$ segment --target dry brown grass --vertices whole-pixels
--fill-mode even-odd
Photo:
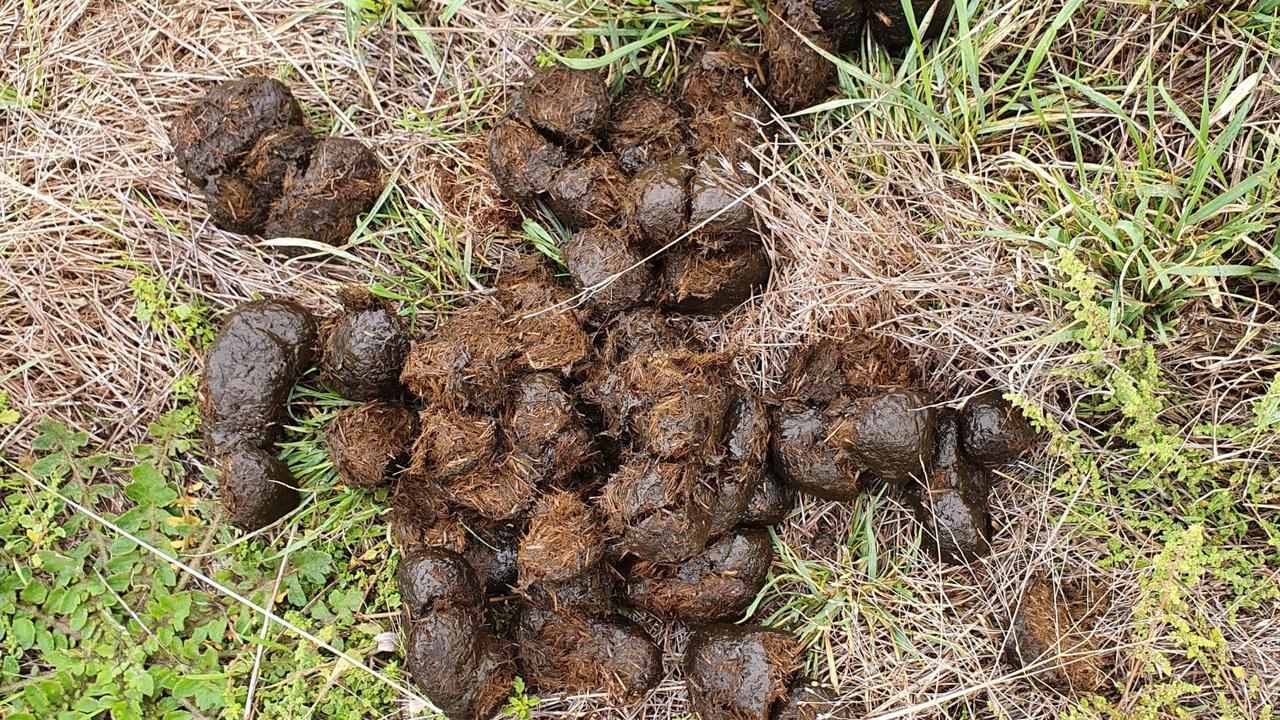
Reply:
[[[376,225],[348,259],[287,259],[210,226],[201,199],[173,164],[165,125],[182,104],[219,78],[282,73],[317,126],[334,118],[334,132],[374,146],[410,205],[425,211],[474,271],[499,260],[512,244],[520,220],[487,177],[482,126],[506,105],[506,91],[544,44],[563,45],[600,19],[573,4],[559,17],[498,2],[465,2],[447,26],[426,27],[434,57],[404,27],[363,28],[349,47],[338,0],[297,11],[269,1],[189,2],[171,5],[75,0],[26,4],[10,0],[0,5],[0,77],[21,100],[0,113],[0,383],[23,419],[0,429],[0,453],[17,457],[29,448],[34,422],[49,415],[90,433],[93,445],[120,449],[145,438],[146,424],[171,404],[173,379],[195,369],[195,355],[137,317],[130,282],[141,274],[163,279],[178,300],[221,310],[255,293],[290,295],[315,308],[332,308],[338,286],[395,273],[407,234],[393,223]],[[762,219],[775,271],[764,297],[723,321],[719,343],[739,350],[738,371],[763,391],[774,386],[793,348],[856,328],[902,344],[938,393],[957,400],[990,384],[1007,387],[1040,405],[1059,426],[1080,431],[1076,453],[1094,458],[1104,479],[1134,478],[1133,453],[1098,440],[1103,431],[1078,419],[1081,386],[1063,370],[1081,369],[1075,345],[1044,342],[1072,321],[1061,299],[1042,290],[1060,273],[1054,256],[1007,236],[1066,213],[1045,177],[1074,171],[1063,130],[1013,120],[1008,132],[969,138],[943,149],[920,140],[885,89],[861,107],[807,129],[805,117],[761,147],[761,190],[749,199]],[[972,717],[1051,718],[1072,704],[1072,698],[1036,687],[1000,661],[1001,625],[1033,570],[1092,583],[1110,591],[1093,637],[1117,668],[1116,707],[1135,714],[1141,689],[1153,681],[1135,665],[1132,613],[1146,569],[1140,564],[1100,566],[1109,549],[1058,521],[1081,497],[1049,489],[1065,459],[1045,449],[1003,474],[992,499],[996,533],[992,557],[968,568],[942,568],[909,547],[916,531],[909,512],[886,499],[876,505],[875,534],[880,549],[899,548],[892,566],[873,575],[837,541],[860,515],[844,504],[807,501],[779,533],[799,558],[831,574],[825,590],[848,620],[815,635],[810,667],[839,685],[844,717]],[[1217,461],[1233,463],[1274,482],[1275,433],[1220,447],[1188,430],[1200,422],[1245,424],[1276,372],[1280,328],[1274,287],[1242,282],[1235,295],[1189,301],[1179,335],[1153,347],[1166,372],[1167,420]],[[1057,42],[1084,49],[1075,60],[1053,50],[1059,69],[1124,86],[1154,75],[1194,106],[1205,82],[1225,90],[1225,68],[1242,55],[1263,72],[1246,135],[1227,152],[1223,164],[1237,180],[1257,170],[1257,142],[1279,134],[1275,54],[1209,22],[1207,6],[1169,17],[1141,5],[1106,4],[1107,22],[1072,21]],[[1208,576],[1185,590],[1194,610],[1220,624],[1232,663],[1263,682],[1260,694],[1185,660],[1168,676],[1202,684],[1206,704],[1219,689],[1248,717],[1264,717],[1263,703],[1280,695],[1280,624],[1271,612],[1245,612],[1229,622],[1224,579]],[[663,633],[668,675],[641,705],[612,709],[601,693],[543,700],[534,716],[672,718],[687,712],[677,662],[685,632]],[[1013,0],[974,19],[987,72],[994,74],[1062,5]],[[1133,141],[1114,113],[1081,104],[1079,122],[1114,159],[1134,157]],[[1152,120],[1162,168],[1184,173],[1196,142],[1168,113]],[[1161,539],[1119,526],[1114,540],[1141,557],[1155,556]],[[439,297],[452,299],[480,288],[479,280],[445,272]],[[983,199],[994,192],[1016,199],[1003,211]],[[1275,246],[1273,225],[1254,238],[1260,248]],[[687,57],[690,44],[667,40],[674,57]],[[422,18],[431,24],[444,3],[430,2]],[[1117,186],[1091,187],[1090,199],[1106,198]],[[900,633],[912,639],[914,654],[894,643]],[[1119,94],[1132,110],[1143,92]]]

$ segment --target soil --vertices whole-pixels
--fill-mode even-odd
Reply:
[[[254,146],[265,134],[291,126],[302,127],[303,119],[301,109],[286,86],[276,80],[264,77],[248,77],[238,80],[220,82],[181,112],[175,120],[169,133],[178,166],[190,181],[203,189],[209,180],[236,169]]]
[[[867,23],[875,39],[891,52],[898,51],[912,44],[913,40],[909,24],[900,2],[893,0],[867,0]],[[928,26],[918,28],[922,40],[937,37],[941,32],[951,8],[951,0],[940,0]],[[933,5],[933,0],[911,0],[915,23],[920,23]]]
[[[549,373],[536,373],[524,377],[516,383],[503,423],[504,432],[514,448],[533,459],[540,474],[547,482],[566,487],[587,465],[595,452],[595,439],[571,394],[562,387],[559,378]]]
[[[732,401],[726,423],[725,456],[709,531],[712,538],[721,535],[741,522],[752,500],[756,495],[764,472],[770,432],[767,413],[762,401],[749,391],[738,390],[736,398]]]
[[[257,530],[284,516],[300,502],[294,479],[273,454],[273,445],[280,439],[291,388],[314,359],[317,333],[315,319],[309,311],[294,302],[282,299],[268,299],[243,303],[227,315],[215,340],[206,351],[199,395],[199,406],[209,455],[214,458],[220,473],[219,493],[233,525],[245,530]]]
[[[684,120],[678,111],[663,97],[656,94],[645,85],[637,83],[628,89],[613,106],[611,121],[606,132],[609,147],[617,157],[623,172],[634,175],[647,165],[663,163],[672,158],[684,155],[687,145],[684,135]]]
[[[780,112],[792,112],[808,107],[823,97],[834,74],[834,66],[808,43],[829,53],[835,52],[835,44],[822,26],[813,0],[772,0],[768,6],[770,19],[762,28],[763,50],[768,66],[768,80],[766,94]]]
[[[767,471],[763,474],[740,519],[740,525],[752,527],[765,527],[781,523],[787,516],[791,508],[791,499],[786,486]]]
[[[627,597],[630,604],[655,614],[693,624],[739,619],[764,586],[773,555],[772,542],[765,530],[746,530],[725,536],[708,546],[702,553],[679,565],[664,565],[641,561],[634,564],[628,573]]]
[[[1036,443],[1036,433],[1022,413],[1005,400],[999,390],[990,390],[972,398],[964,405],[960,420],[960,443],[965,455],[974,462],[985,467],[995,467],[1013,462]]]
[[[304,238],[332,245],[345,243],[356,227],[359,216],[370,211],[384,189],[380,162],[373,152],[357,141],[338,137],[325,137],[316,141],[306,171],[292,183],[286,184],[263,229],[263,234],[268,237],[289,237]],[[300,248],[289,252],[304,252]]]
[[[559,582],[579,577],[600,562],[603,553],[604,533],[601,521],[596,512],[574,493],[562,491],[549,494],[540,499],[531,511],[528,531],[519,545],[518,568],[520,585],[526,586],[539,581]]]
[[[219,228],[241,234],[257,234],[262,232],[272,207],[284,188],[297,182],[307,169],[315,142],[310,132],[300,125],[285,125],[265,132],[239,164],[235,172],[218,174],[210,177],[204,187],[207,207],[214,223]]]
[[[534,127],[561,144],[580,149],[594,145],[606,126],[610,116],[610,98],[601,72],[594,70],[576,70],[556,65],[537,69],[526,82],[514,105],[518,112],[527,118]]]
[[[347,291],[344,296],[344,312],[328,325],[325,332],[320,367],[322,380],[344,398],[359,401],[387,399],[399,394],[401,389],[400,378],[409,348],[409,339],[402,321],[389,305],[366,293]]]
[[[641,250],[647,254],[657,250],[680,235],[686,227],[689,210],[689,193],[688,186],[692,171],[687,155],[676,155],[667,159],[647,165],[636,173],[626,192],[627,197],[633,205],[628,212],[628,219],[636,229],[636,240]]]
[[[1011,619],[1005,657],[1012,666],[1020,668],[1044,663],[1034,672],[1033,679],[1055,688],[1083,693],[1102,691],[1108,685],[1109,673],[1091,633],[1093,623],[1090,614],[1079,597],[1054,583],[1039,572],[1030,578],[1017,607],[1016,615]]]
[[[552,210],[561,221],[571,228],[584,228],[599,224],[609,224],[617,217],[622,204],[627,182],[618,163],[612,156],[605,154],[596,154],[571,162],[561,169],[547,190],[549,204]]]
[[[496,183],[506,197],[523,206],[530,206],[544,193],[548,191],[565,162],[565,154],[561,148],[546,138],[524,119],[510,113],[497,122],[490,136],[489,149],[489,166]]]
[[[924,391],[905,389],[895,389],[881,394],[860,399],[841,412],[839,420],[831,427],[831,437],[844,445],[853,461],[879,478],[894,484],[900,484],[926,467],[933,453],[936,434],[937,410],[932,407],[936,399]]]
[[[700,235],[734,237],[755,232],[755,216],[748,199],[739,199],[749,184],[735,169],[724,160],[704,157],[697,165],[690,182],[689,222],[692,227],[707,222],[699,230]]]
[[[214,460],[219,472],[219,495],[227,511],[229,523],[242,530],[254,531],[272,524],[297,507],[300,500],[296,482],[285,465],[268,451],[246,444],[239,444],[219,453]]]
[[[696,249],[680,248],[667,254],[663,266],[660,293],[664,306],[678,312],[693,314],[718,315],[740,305],[766,285],[771,273],[770,260],[759,243],[752,240],[713,254],[704,254]]]
[[[652,272],[641,260],[641,256],[631,249],[626,232],[606,226],[596,226],[577,231],[562,249],[562,258],[579,291],[589,291],[583,305],[583,317],[589,324],[600,325],[614,315],[647,299],[653,291],[654,283]]]
[[[520,616],[516,631],[521,675],[533,686],[549,691],[571,693],[605,691],[614,700],[636,700],[655,686],[662,676],[661,650],[641,627],[623,617],[594,618],[536,608],[525,608]]]
[[[774,715],[773,720],[819,720],[836,717],[832,714],[837,701],[837,695],[829,688],[804,680],[794,682],[788,693],[787,701]]]
[[[609,530],[619,538],[623,550],[643,559],[661,563],[680,563],[692,557],[703,549],[709,536],[711,506],[714,500],[714,489],[707,484],[703,469],[699,464],[663,462],[640,454],[627,459],[604,487],[601,503]]]
[[[369,489],[385,484],[407,466],[414,441],[418,434],[417,417],[412,411],[398,404],[377,401],[342,409],[326,429],[326,437],[330,457],[337,472],[344,482],[351,486]]]
[[[784,706],[792,678],[799,665],[800,647],[791,634],[758,626],[716,624],[703,627],[692,634],[685,653],[684,666],[691,708],[701,720],[770,720],[774,712]]]
[[[912,482],[906,494],[923,528],[925,541],[932,555],[952,564],[963,564],[990,553],[991,526],[987,503],[990,481],[985,471],[970,464],[959,450],[959,416],[954,410],[944,409],[938,412],[935,447],[928,471],[918,485]]]
[[[805,493],[829,500],[848,501],[867,489],[868,484],[843,448],[832,438],[833,426],[837,420],[829,410],[784,405],[775,409],[772,415],[773,432],[770,447],[770,468],[777,478],[790,487]]]

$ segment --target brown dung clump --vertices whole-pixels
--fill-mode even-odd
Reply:
[[[924,537],[932,555],[954,564],[960,564],[990,553],[991,524],[988,508],[989,477],[985,469],[972,465],[960,451],[958,413],[948,408],[938,413],[934,452],[926,472],[916,474],[917,482],[908,484],[905,493],[924,531]]]
[[[701,720],[770,720],[786,703],[790,684],[799,665],[800,647],[790,634],[762,627],[718,624],[706,626],[693,633],[686,650],[684,664],[691,708]]]
[[[1091,634],[1093,624],[1090,609],[1076,593],[1067,592],[1039,572],[1029,578],[1009,626],[1009,634],[1005,650],[1005,659],[1016,667],[1030,669],[1035,680],[1055,688],[1083,693],[1102,691],[1108,685],[1109,675],[1096,641]]]
[[[484,614],[484,599],[479,578],[463,557],[440,548],[429,548],[404,557],[397,572],[410,630],[407,641],[406,666],[415,682],[448,717],[466,720],[489,717],[509,690],[514,674],[509,648],[488,629]]]
[[[617,700],[636,700],[658,683],[662,675],[661,650],[638,625],[620,616],[597,618],[530,607],[521,612],[516,631],[520,668],[523,676],[534,686],[556,692],[586,692],[603,690]]]
[[[326,440],[335,469],[343,481],[353,486],[368,489],[376,487],[393,479],[394,475],[407,466],[411,449],[418,432],[417,418],[411,410],[396,404],[377,401],[341,410],[326,430]]]
[[[529,527],[519,547],[518,564],[519,582],[526,586],[539,581],[565,581],[582,575],[601,560],[603,552],[604,534],[600,520],[594,510],[573,493],[561,491],[544,496],[533,509],[530,515]]]
[[[257,530],[281,518],[298,504],[296,485],[286,468],[273,456],[274,445],[281,438],[290,391],[301,374],[314,362],[317,332],[316,320],[308,310],[289,300],[273,299],[243,303],[226,316],[216,338],[205,353],[198,402],[209,454],[219,468],[221,479],[219,492],[235,526],[245,530]]]
[[[642,168],[684,155],[687,145],[684,135],[684,120],[680,113],[663,97],[655,93],[644,84],[637,83],[630,87],[614,105],[610,124],[606,132],[609,147],[618,158],[623,171],[632,175],[637,174]]]
[[[835,42],[822,26],[813,0],[774,0],[768,4],[769,20],[762,28],[763,51],[768,63],[768,82],[766,91],[770,100],[783,112],[793,112],[813,104],[822,97],[834,73],[834,67],[814,47],[831,54],[835,49]]]
[[[380,162],[372,151],[357,141],[348,138],[326,137],[317,141],[312,151],[306,172],[284,187],[282,193],[271,211],[262,233],[270,237],[299,237],[334,245],[343,243],[355,230],[359,216],[371,210],[384,188]]]
[[[760,530],[747,530],[728,534],[714,542],[698,555],[679,565],[664,565],[643,561],[636,562],[627,573],[627,598],[631,604],[655,614],[694,624],[738,619],[764,586],[773,556],[772,542],[767,532]]]
[[[303,114],[287,87],[275,80],[258,76],[219,83],[179,114],[170,131],[178,166],[191,181],[204,190],[209,211],[216,226],[237,233],[262,234],[272,237],[299,237],[336,245],[345,240],[354,230],[358,216],[369,211],[383,190],[380,163],[372,152],[353,140],[329,137],[316,140],[305,128]]]
[[[342,294],[343,312],[324,327],[320,367],[322,380],[340,395],[350,400],[365,401],[390,398],[400,392],[400,379],[409,345],[409,339],[403,323],[391,307],[366,291],[348,289]]]

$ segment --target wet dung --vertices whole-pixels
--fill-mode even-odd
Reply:
[[[599,154],[571,162],[561,169],[547,190],[550,207],[557,217],[569,227],[581,228],[610,223],[617,217],[623,201],[623,194],[627,182],[616,160],[611,155]]]
[[[679,565],[664,565],[641,561],[634,564],[628,574],[627,597],[631,604],[655,614],[693,624],[738,619],[764,586],[773,554],[772,544],[767,532],[760,530],[748,530],[727,535],[709,545],[702,553]]]
[[[242,79],[218,83],[204,96],[193,102],[179,114],[170,130],[170,137],[179,167],[191,182],[203,189],[208,180],[236,169],[257,142],[266,134],[291,126],[302,126],[303,118],[301,110],[288,88],[276,80],[264,77],[247,77]]]
[[[740,519],[741,525],[751,527],[765,527],[781,523],[787,516],[791,508],[791,499],[785,485],[774,477],[772,473],[764,472]]]
[[[299,500],[295,482],[284,465],[274,457],[273,446],[281,437],[290,391],[302,373],[314,359],[317,332],[315,319],[309,311],[290,300],[272,299],[244,303],[226,315],[218,335],[205,354],[198,402],[208,450],[220,469],[219,494],[236,527],[252,531],[272,523],[296,507]]]
[[[340,395],[350,400],[365,401],[390,398],[400,392],[400,377],[409,348],[409,340],[403,322],[389,306],[368,295],[349,293],[345,303],[347,307],[326,329],[320,367],[322,380]]]
[[[762,247],[757,242],[745,242],[715,254],[707,254],[685,248],[671,252],[666,256],[662,272],[662,294],[663,305],[677,312],[695,314],[719,314],[742,304],[767,284],[771,271],[771,264]]]
[[[395,474],[407,466],[411,449],[418,432],[417,417],[412,411],[400,405],[382,402],[373,402],[341,410],[326,430],[326,438],[330,457],[336,470],[345,483],[356,487],[371,489],[392,480]]]
[[[1007,401],[999,390],[991,390],[971,398],[963,408],[960,421],[960,443],[964,453],[970,460],[985,467],[995,467],[1011,463],[1036,443],[1036,433],[1022,413]]]
[[[691,170],[687,156],[677,155],[665,160],[650,164],[638,171],[628,187],[627,196],[633,204],[629,214],[629,219],[637,229],[639,243],[644,252],[656,251],[668,242],[677,238],[685,229],[688,215],[689,201],[688,183],[691,176]]]
[[[503,422],[504,430],[514,448],[533,459],[542,477],[553,484],[566,485],[583,469],[591,458],[595,445],[594,438],[572,395],[562,387],[560,380],[550,373],[536,373],[523,377],[514,387],[510,406]]]
[[[527,81],[515,103],[515,107],[539,130],[560,143],[579,148],[594,144],[606,125],[610,115],[610,98],[601,72],[593,70],[576,70],[557,65],[537,69]]]
[[[520,615],[517,632],[520,673],[534,686],[555,692],[582,692],[603,690],[616,700],[636,700],[658,683],[662,675],[661,650],[638,625],[622,617],[594,618],[527,607]]]
[[[1019,668],[1045,663],[1033,676],[1037,681],[1055,688],[1083,693],[1100,691],[1108,686],[1108,675],[1102,658],[1097,654],[1098,646],[1091,634],[1092,624],[1084,605],[1040,573],[1036,573],[1028,581],[1010,624],[1008,641],[1005,650],[1005,658],[1012,665]]]
[[[750,186],[732,166],[718,158],[704,158],[697,166],[690,182],[690,199],[689,222],[691,226],[700,226],[699,232],[705,235],[736,236],[755,231],[755,217],[748,198],[739,199]]]
[[[856,44],[862,32],[865,18],[866,4],[865,0],[813,0],[812,5],[822,27],[835,41],[839,49],[845,50]]]
[[[829,500],[847,501],[854,499],[868,485],[843,449],[832,436],[834,419],[830,411],[813,408],[802,408],[786,405],[775,409],[772,415],[773,432],[770,447],[770,468],[777,478],[795,490]]]
[[[762,401],[749,391],[739,390],[731,405],[726,421],[725,453],[723,470],[720,476],[717,494],[710,525],[710,535],[715,538],[742,522],[752,500],[757,494],[766,463],[770,431],[767,413]]]
[[[625,462],[604,487],[601,503],[609,529],[618,536],[624,550],[641,558],[660,563],[679,563],[695,555],[704,547],[709,536],[712,490],[701,477],[702,468],[690,464],[665,462],[637,455]]]
[[[524,206],[530,205],[542,194],[549,190],[565,162],[564,151],[541,134],[524,119],[514,115],[508,115],[498,121],[490,135],[489,148],[489,163],[490,171],[503,194],[514,202]]]
[[[562,258],[578,290],[589,292],[583,307],[587,321],[598,325],[614,315],[639,303],[651,294],[654,284],[652,272],[631,247],[625,232],[604,225],[577,231],[562,249]]]
[[[716,624],[706,626],[693,633],[685,653],[684,667],[691,708],[701,720],[770,720],[772,714],[786,702],[789,686],[799,663],[800,649],[795,639],[787,633],[762,627]]]
[[[656,94],[645,85],[637,84],[630,88],[613,106],[611,122],[606,133],[609,147],[617,157],[623,172],[635,174],[648,165],[660,163],[684,154],[687,144],[684,138],[683,117],[665,98]]]
[[[834,717],[832,713],[837,703],[837,695],[829,688],[807,681],[800,680],[794,683],[788,692],[787,702],[775,713],[773,720],[820,720]]]
[[[478,609],[482,607],[483,599],[480,581],[475,572],[463,557],[457,553],[443,548],[432,547],[416,550],[403,557],[397,570],[397,577],[403,609],[413,618],[422,617],[438,610],[458,608]]]
[[[938,412],[936,442],[928,471],[918,482],[909,485],[907,496],[924,531],[924,538],[930,554],[952,564],[963,564],[990,553],[991,524],[988,511],[987,498],[990,483],[985,471],[970,464],[959,450],[959,417],[954,410],[944,409]]]
[[[307,169],[315,140],[307,130],[299,125],[288,125],[266,131],[242,160],[236,172],[211,176],[204,187],[207,207],[215,225],[225,230],[242,234],[259,233],[267,221],[271,209],[285,186],[295,183]]]
[[[603,553],[604,533],[601,521],[596,512],[574,493],[561,491],[549,494],[540,499],[531,512],[528,531],[519,545],[518,566],[520,583],[526,586],[538,581],[563,581],[581,576],[600,561]]]
[[[263,231],[266,237],[298,237],[333,245],[343,244],[356,228],[359,216],[370,211],[384,188],[380,163],[373,152],[357,141],[348,138],[326,137],[315,142],[306,172],[286,187],[271,212]],[[288,252],[302,252],[298,248]]]
[[[917,390],[897,389],[861,399],[852,404],[832,429],[833,436],[843,443],[853,461],[883,480],[893,483],[900,483],[924,467],[932,456],[936,432],[936,409],[931,406],[935,400],[930,394]]]
[[[483,302],[463,308],[452,315],[431,334],[411,345],[400,380],[414,395],[428,403],[455,409],[472,408],[496,411],[506,399],[506,387],[514,370],[511,360],[514,351],[511,328],[496,305]]]
[[[768,4],[769,22],[762,27],[763,51],[768,63],[768,80],[766,92],[770,100],[781,112],[793,112],[812,105],[823,96],[834,73],[834,66],[808,44],[810,43],[828,53],[834,52],[835,45],[821,25],[813,0],[773,0]]]
[[[296,484],[287,467],[273,455],[259,448],[243,444],[232,447],[216,456],[215,460],[219,473],[219,495],[228,513],[230,523],[241,530],[252,531],[268,526],[286,515],[298,505],[300,499]]]
[[[908,19],[900,3],[893,0],[867,0],[867,24],[876,40],[892,52],[900,50],[912,44],[913,40]],[[912,0],[911,4],[915,22],[919,27],[919,33],[922,40],[940,36],[952,4],[949,0],[938,0],[936,8],[933,0]],[[927,26],[919,26],[932,7],[933,15]]]

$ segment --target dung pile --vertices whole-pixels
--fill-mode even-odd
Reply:
[[[190,181],[203,190],[214,225],[234,233],[306,238],[334,245],[344,242],[354,229],[359,215],[370,210],[383,189],[380,164],[373,152],[354,140],[335,137],[314,138],[305,126],[301,109],[286,86],[265,76],[220,82],[176,117],[169,133],[179,167]]]
[[[766,106],[751,92],[747,82],[761,83],[754,58],[734,50],[706,52],[687,74],[676,98],[668,99],[639,84],[630,87],[616,100],[609,95],[600,72],[571,70],[560,66],[537,69],[490,135],[489,164],[502,193],[526,209],[548,208],[575,233],[561,254],[578,290],[585,295],[583,318],[595,328],[630,307],[653,302],[674,312],[715,315],[741,303],[767,282],[771,267],[755,229],[755,219],[747,203],[735,203]],[[692,235],[651,261],[645,259],[693,228]]]
[[[770,411],[774,428],[770,450],[770,464],[779,478],[796,490],[827,499],[848,501],[884,482],[914,508],[932,555],[952,563],[964,563],[989,552],[991,531],[988,504],[991,468],[1012,462],[1035,443],[1036,435],[1023,416],[994,390],[972,397],[959,412],[944,407],[936,396],[920,387],[920,380],[912,366],[889,345],[856,338],[847,342],[824,341],[796,354]]]
[[[833,54],[854,47],[862,37],[865,27],[874,39],[891,52],[899,51],[913,43],[911,24],[916,24],[921,39],[938,37],[953,3],[948,0],[911,0],[913,18],[908,18],[899,0],[771,0],[768,4],[769,21],[762,28],[762,51],[768,67],[767,97],[783,112],[792,112],[808,106],[821,99],[834,77],[834,66],[822,53]],[[931,11],[930,20],[925,25],[926,15]]]

